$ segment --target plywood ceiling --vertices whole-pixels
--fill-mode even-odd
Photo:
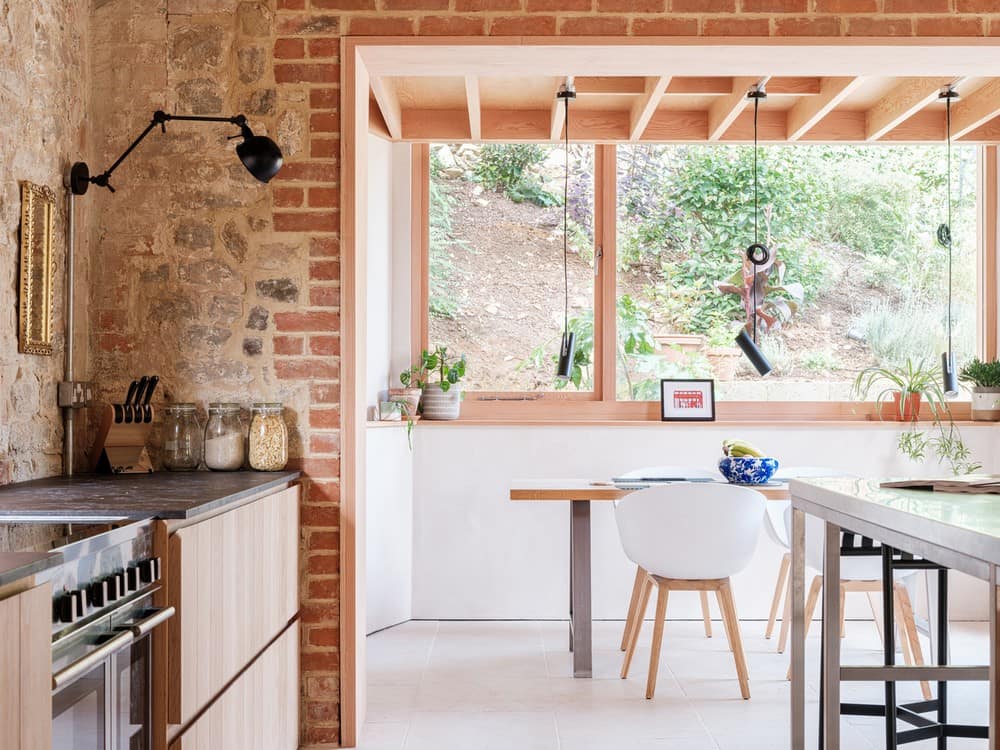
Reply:
[[[994,40],[963,40],[919,43],[774,41],[767,43],[732,40],[707,44],[702,40],[672,40],[658,44],[553,43],[549,40],[527,40],[522,46],[505,43],[426,43],[416,40],[395,40],[363,49],[362,59],[371,79],[371,129],[397,141],[551,141],[563,138],[562,105],[554,95],[570,75],[578,95],[570,105],[569,138],[581,142],[744,142],[753,138],[752,105],[745,94],[755,85],[763,85],[769,96],[760,105],[759,138],[766,142],[939,142],[945,138],[945,107],[938,97],[943,87],[953,86],[962,97],[952,105],[953,134],[961,142],[991,143],[1000,141],[1000,45]]]

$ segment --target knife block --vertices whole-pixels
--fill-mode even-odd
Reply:
[[[153,407],[146,407],[148,420],[130,423],[116,422],[116,405],[109,404],[104,407],[100,426],[90,453],[92,471],[120,474],[141,473],[151,473],[153,469],[146,445],[152,426]]]

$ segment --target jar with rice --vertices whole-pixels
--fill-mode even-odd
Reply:
[[[222,471],[234,471],[242,468],[245,456],[243,425],[240,416],[240,406],[236,403],[213,402],[209,404],[208,412],[209,416],[205,431],[204,446],[204,462],[209,470]]]

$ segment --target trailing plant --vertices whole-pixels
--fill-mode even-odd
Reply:
[[[994,360],[985,362],[975,358],[960,370],[959,377],[960,381],[981,388],[1000,388],[1000,361]]]

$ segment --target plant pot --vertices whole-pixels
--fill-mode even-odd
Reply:
[[[712,369],[716,381],[732,381],[735,377],[736,371],[742,355],[741,349],[734,347],[711,347],[705,352]]]
[[[421,402],[421,414],[424,419],[433,420],[454,420],[459,418],[461,400],[461,390],[459,386],[453,384],[448,391],[442,391],[439,384],[429,385],[423,390]]]
[[[411,417],[416,417],[422,393],[420,388],[390,388],[388,393],[390,401],[398,401],[405,404],[405,415]]]
[[[705,343],[705,337],[701,335],[689,334],[666,333],[654,335],[654,340],[665,359],[671,362],[682,362],[687,355],[704,349]]]
[[[1000,421],[1000,388],[994,387],[977,387],[972,388],[971,401],[971,411],[972,419],[978,421]]]
[[[893,404],[890,415],[886,418],[891,421],[907,421],[914,422],[918,420],[921,404],[921,393],[907,393],[904,399],[902,391],[895,391],[893,394]]]

